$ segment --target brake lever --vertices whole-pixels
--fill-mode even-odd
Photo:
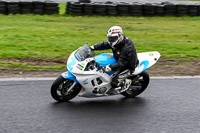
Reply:
[[[103,69],[102,65],[101,67],[100,65],[97,69],[98,71]]]
[[[97,71],[101,71],[101,69],[104,74],[105,72],[105,70],[103,66],[101,66],[96,62]]]

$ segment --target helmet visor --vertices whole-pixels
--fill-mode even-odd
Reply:
[[[108,36],[108,42],[112,43],[117,41],[118,40],[118,36]]]

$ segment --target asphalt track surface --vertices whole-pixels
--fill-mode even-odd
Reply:
[[[167,1],[173,1],[171,0],[91,0],[91,2],[105,2],[109,1],[114,2],[152,2]],[[77,2],[80,0],[8,0],[11,1],[43,1],[41,2],[48,1],[63,2],[72,1]]]
[[[116,96],[99,98],[92,98],[92,99],[77,97],[66,103],[58,103],[51,98],[50,93],[50,87],[53,81],[49,80],[31,81],[32,80],[20,81],[0,81],[0,133],[96,133],[172,133],[199,133],[200,129],[200,78],[167,79],[163,78],[164,79],[152,79],[146,91],[137,98],[127,99],[120,95]]]

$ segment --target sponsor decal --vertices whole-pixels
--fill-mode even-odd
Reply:
[[[79,63],[76,67],[81,70],[85,69],[84,68],[84,66],[80,64]],[[83,63],[82,63],[82,64],[86,65]]]
[[[123,78],[121,79],[126,78],[130,75],[130,71],[119,75],[119,78]]]
[[[149,53],[149,56],[154,56],[154,54],[153,53]]]
[[[114,56],[107,54],[106,57],[111,58]]]
[[[120,29],[112,29],[112,31],[120,31]]]
[[[80,64],[84,67],[85,67],[85,63],[83,62]]]
[[[65,72],[61,75],[65,78],[69,75],[67,74],[69,73]]]
[[[82,81],[84,85],[85,84],[88,84],[88,79],[86,79]]]
[[[78,63],[76,67],[81,70],[81,69],[83,66],[79,64]]]

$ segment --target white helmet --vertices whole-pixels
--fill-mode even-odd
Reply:
[[[108,41],[112,48],[113,47],[114,47],[118,45],[124,38],[122,28],[119,26],[115,26],[111,27],[108,31],[107,35]]]

